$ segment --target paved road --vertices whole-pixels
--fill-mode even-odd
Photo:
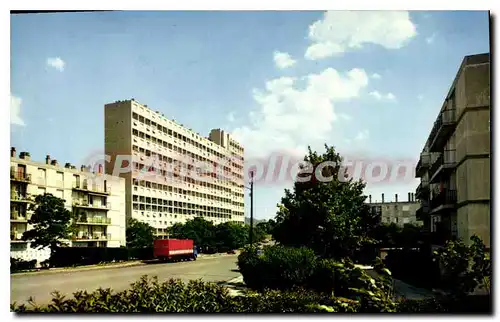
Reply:
[[[206,281],[227,281],[240,276],[238,272],[231,271],[237,268],[236,262],[237,258],[236,254],[210,258],[201,258],[193,262],[165,263],[144,265],[131,267],[99,269],[86,271],[49,273],[36,275],[11,276],[11,302],[26,303],[29,297],[33,296],[39,305],[50,301],[52,291],[57,290],[64,294],[69,295],[78,290],[92,291],[100,287],[116,290],[123,290],[144,275],[157,276],[160,281],[172,278],[178,278],[186,281],[200,278]]]

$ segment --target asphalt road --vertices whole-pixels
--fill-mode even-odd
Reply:
[[[11,302],[26,303],[30,296],[34,297],[37,304],[45,304],[51,300],[50,292],[57,290],[66,295],[70,295],[77,290],[83,290],[92,291],[101,287],[120,291],[126,289],[132,283],[137,281],[142,275],[157,276],[160,281],[176,278],[186,281],[194,279],[200,279],[213,282],[228,281],[241,275],[235,271],[236,267],[237,255],[228,255],[210,258],[200,258],[196,261],[173,263],[150,264],[130,267],[97,269],[85,271],[48,273],[43,274],[11,276]]]

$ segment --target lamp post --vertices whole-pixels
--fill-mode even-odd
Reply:
[[[250,231],[249,236],[250,246],[254,245],[253,244],[253,187],[254,183],[253,179],[254,175],[253,171],[250,171],[250,187],[244,187],[250,190]]]

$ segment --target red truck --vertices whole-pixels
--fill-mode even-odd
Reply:
[[[160,240],[154,240],[154,257],[160,260],[166,261],[177,260],[196,260],[198,254],[197,249],[194,245],[193,240],[187,239],[164,239]]]

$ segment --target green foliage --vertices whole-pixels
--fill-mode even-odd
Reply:
[[[373,243],[370,233],[373,228],[378,223],[378,219],[365,203],[366,198],[363,194],[365,183],[351,179],[344,181],[344,171],[341,167],[342,157],[331,147],[325,146],[326,152],[320,155],[309,148],[309,153],[303,160],[311,165],[311,168],[302,168],[292,191],[286,189],[276,217],[276,224],[273,230],[273,238],[282,245],[293,247],[305,246],[312,249],[318,254],[322,256],[336,259],[351,258],[363,247]],[[316,179],[318,174],[331,178],[330,182],[320,182]],[[303,180],[308,174],[313,173],[312,180]],[[318,165],[327,165],[319,172]],[[339,175],[343,179],[339,181]]]
[[[139,221],[133,218],[130,218],[127,223],[126,236],[127,247],[134,248],[150,248],[153,246],[154,238],[155,233],[154,228],[147,223]]]
[[[238,305],[234,312],[249,313],[329,313],[333,312],[338,313],[353,313],[358,311],[359,307],[359,303],[353,300],[342,298],[336,298],[330,295],[317,293],[301,288],[295,288],[289,291],[266,290],[261,293],[248,294],[239,297],[234,301]]]
[[[18,312],[77,312],[81,313],[88,312],[102,313],[107,312],[121,312],[125,313],[140,312],[144,313],[163,312],[205,313],[224,312],[230,312],[233,308],[233,298],[229,296],[227,289],[212,283],[205,283],[201,281],[191,281],[186,284],[179,280],[170,280],[160,284],[156,278],[149,279],[145,275],[129,289],[119,292],[114,292],[109,289],[100,289],[91,293],[79,291],[73,294],[73,298],[66,299],[55,291],[52,302],[47,306],[38,306],[34,303],[30,306],[22,305],[18,306],[14,303],[11,307],[11,311]]]
[[[28,261],[27,261],[20,259],[11,257],[10,260],[10,272],[12,273],[26,270],[35,269],[37,261],[36,259]]]
[[[392,299],[392,280],[389,271],[379,259],[374,269],[377,275],[371,276],[348,260],[337,262],[330,259],[322,259],[316,256],[312,250],[305,248],[291,248],[280,246],[269,246],[264,248],[264,254],[258,255],[255,248],[247,248],[238,256],[238,264],[246,285],[253,289],[261,291],[265,289],[289,290],[301,287],[322,294],[328,294],[357,301],[360,310],[364,312],[394,312],[395,304]]]
[[[248,241],[248,232],[247,228],[243,225],[235,223],[226,222],[220,224],[215,227],[215,232],[216,246],[219,251],[226,251],[231,250],[238,249],[244,246]]]
[[[248,247],[238,256],[238,265],[241,273],[247,286],[254,289],[261,290],[266,288],[283,290],[306,285],[308,284],[313,273],[316,263],[316,256],[312,250],[305,248],[289,248],[281,246],[266,246],[264,250],[263,254],[259,256],[255,248]]]
[[[33,204],[29,207],[33,212],[28,222],[33,228],[23,233],[22,239],[31,242],[31,247],[38,248],[50,247],[52,249],[58,246],[67,245],[66,240],[70,239],[72,233],[74,229],[71,212],[65,208],[65,201],[52,195],[47,193],[42,195],[37,195]]]
[[[491,258],[482,241],[476,236],[471,236],[472,245],[467,245],[460,241],[448,241],[445,247],[435,252],[442,269],[442,275],[443,287],[456,297],[464,297],[473,291],[478,287],[485,287],[490,293],[490,284],[492,273]]]
[[[411,224],[405,224],[402,228],[394,223],[388,224],[380,224],[372,231],[371,236],[375,241],[376,239],[378,247],[391,248],[415,248],[420,246],[425,243],[427,237],[422,227]]]
[[[208,221],[200,217],[197,217],[192,220],[188,220],[185,224],[178,223],[169,228],[169,232],[172,238],[188,239],[192,239],[195,245],[199,247],[204,252],[215,252],[216,246],[216,241],[215,236],[216,232],[215,225],[210,221]]]

